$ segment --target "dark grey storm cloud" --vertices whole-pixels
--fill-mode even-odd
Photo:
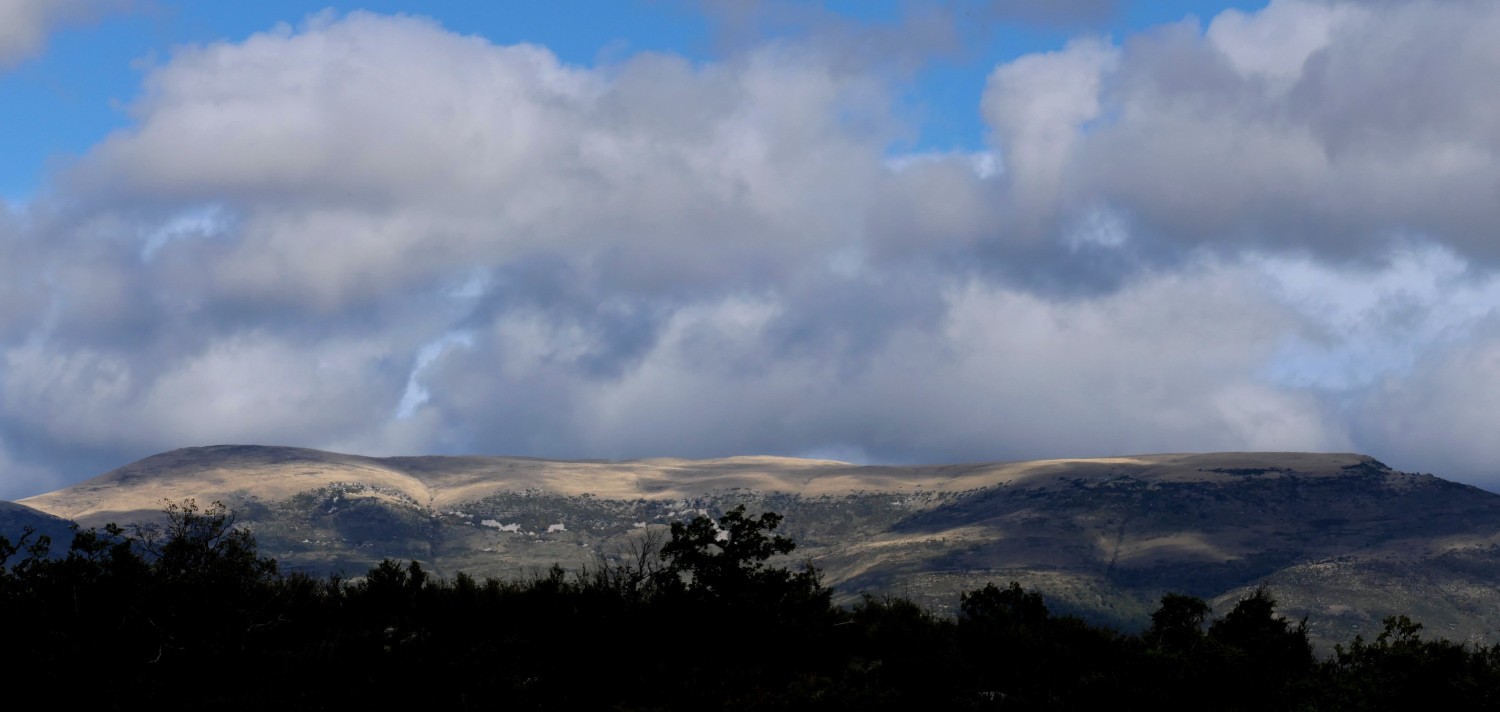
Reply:
[[[967,460],[1217,449],[1366,450],[1395,464],[1493,484],[1490,391],[1500,304],[1494,245],[1497,130],[1491,93],[1500,10],[1487,5],[1279,2],[1112,40],[1089,37],[997,67],[977,104],[992,129],[988,152],[891,156],[902,135],[896,73],[862,70],[850,28],[746,45],[711,63],[645,54],[593,69],[566,65],[541,46],[497,46],[420,19],[358,13],[180,51],[148,72],[129,127],[98,144],[31,205],[1,213],[0,378],[0,495],[22,496],[161,449],[224,442],[285,443],[369,453],[479,452],[565,457],[819,453],[882,461]],[[1108,4],[1076,3],[1070,22]]]

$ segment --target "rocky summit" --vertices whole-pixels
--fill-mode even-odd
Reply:
[[[1495,642],[1500,628],[1500,495],[1435,477],[1397,471],[1359,454],[1267,453],[1162,454],[1125,457],[899,467],[772,457],[697,460],[565,461],[507,457],[366,457],[287,447],[219,446],[176,450],[141,460],[77,485],[24,500],[18,504],[86,526],[144,521],[158,516],[165,501],[224,502],[286,570],[357,576],[384,558],[414,559],[443,575],[528,576],[556,563],[574,570],[606,557],[626,555],[671,522],[741,506],[785,515],[784,531],[798,542],[792,565],[811,561],[846,600],[867,593],[905,595],[937,611],[953,611],[961,592],[1011,580],[1043,592],[1052,609],[1133,630],[1143,626],[1164,591],[1196,595],[1223,611],[1258,585],[1267,584],[1289,618],[1306,618],[1314,640],[1325,644],[1379,632],[1383,616],[1404,613],[1448,639]]]

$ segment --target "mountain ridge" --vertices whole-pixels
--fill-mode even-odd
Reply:
[[[433,472],[433,462],[471,466],[445,469],[499,486],[499,477],[524,487],[545,485],[569,494],[602,493],[662,498],[683,494],[657,483],[654,478],[666,474],[703,476],[699,484],[741,486],[729,475],[767,475],[770,466],[800,470],[821,469],[822,487],[810,488],[812,477],[793,487],[788,473],[758,479],[765,490],[801,494],[811,493],[846,494],[877,488],[932,487],[949,491],[1006,483],[1058,466],[1129,465],[1163,466],[1189,459],[1198,465],[1224,460],[1243,465],[1264,464],[1268,467],[1213,468],[1207,471],[1222,479],[1235,476],[1233,470],[1263,469],[1274,476],[1273,469],[1315,458],[1346,464],[1370,463],[1385,469],[1376,459],[1355,453],[1275,453],[1251,452],[1146,454],[1118,457],[1078,458],[904,466],[860,465],[837,461],[770,456],[739,456],[713,459],[653,458],[618,460],[576,460],[507,456],[446,455],[374,457],[287,446],[218,445],[177,449],[147,457],[72,486],[16,501],[66,517],[91,519],[97,511],[81,504],[89,501],[88,493],[100,494],[148,476],[161,482],[162,475],[181,477],[190,471],[203,494],[230,493],[240,488],[215,478],[218,470],[230,470],[242,486],[246,478],[267,474],[279,480],[279,489],[297,488],[321,480],[315,472],[258,471],[272,466],[290,463],[344,465],[344,475],[381,473],[380,484],[395,485],[415,500],[439,502],[465,496],[462,491],[438,499],[419,475]],[[619,482],[594,481],[582,486],[561,481],[560,477],[604,473],[622,469],[635,478],[635,487],[622,489]],[[1152,473],[1159,478],[1184,479],[1181,468]],[[1332,473],[1326,467],[1296,471],[1300,475],[1325,476]],[[1200,465],[1196,479],[1213,480]],[[695,494],[714,489],[700,486],[684,490]],[[154,509],[158,500],[152,500],[139,509]],[[861,472],[864,480],[850,477]]]

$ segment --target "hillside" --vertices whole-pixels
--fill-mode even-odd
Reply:
[[[71,524],[68,520],[22,505],[10,502],[0,501],[0,536],[5,536],[13,545],[20,546],[35,542],[37,537],[46,536],[58,544],[52,550],[65,549],[71,538]],[[23,540],[28,530],[32,531],[32,538]]]
[[[281,447],[218,446],[173,451],[141,460],[81,484],[21,501],[24,505],[89,526],[151,518],[165,499],[223,500],[255,534],[263,551],[293,570],[357,575],[384,557],[419,559],[441,574],[522,576],[556,562],[572,568],[627,549],[641,533],[703,511],[715,514],[739,504],[783,513],[799,558],[809,558],[846,597],[865,591],[904,594],[938,610],[952,610],[960,592],[1011,579],[1044,592],[1053,607],[1124,627],[1139,627],[1167,589],[1204,597],[1222,611],[1260,582],[1270,584],[1288,616],[1307,616],[1315,639],[1329,641],[1378,632],[1383,615],[1407,612],[1435,633],[1459,640],[1488,640],[1500,625],[1500,496],[1434,477],[1397,472],[1370,458],[1356,454],[1221,453],[908,467],[857,466],[839,462],[762,457],[714,460],[562,461],[497,457],[366,457]]]

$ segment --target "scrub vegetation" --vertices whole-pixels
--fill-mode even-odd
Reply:
[[[575,573],[556,567],[519,580],[433,577],[420,563],[386,560],[355,580],[281,572],[221,503],[200,508],[191,500],[166,505],[164,525],[78,531],[66,553],[53,552],[46,536],[0,541],[0,614],[6,635],[0,659],[14,690],[37,689],[67,706],[138,707],[146,703],[238,708],[343,709],[363,705],[419,704],[428,709],[770,710],[1081,709],[1103,706],[1169,709],[1493,709],[1500,705],[1500,648],[1425,638],[1418,622],[1391,616],[1374,640],[1355,639],[1322,658],[1314,656],[1305,625],[1277,615],[1273,593],[1261,587],[1219,616],[1199,597],[1167,594],[1144,631],[1125,632],[1050,611],[1040,592],[991,583],[960,596],[956,616],[940,616],[904,597],[868,596],[841,607],[810,565],[786,567],[796,544],[777,532],[782,516],[736,508],[715,519],[704,516],[641,532],[630,547]]]

